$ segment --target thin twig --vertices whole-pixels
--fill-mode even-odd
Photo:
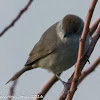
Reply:
[[[57,79],[56,75],[53,75],[46,84],[45,84],[37,95],[39,95],[39,97],[42,95],[44,97],[49,90],[54,84],[55,83],[58,81],[58,77]],[[34,100],[42,100],[43,98],[37,98]],[[59,75],[60,77],[60,74]]]
[[[8,100],[12,100],[14,95],[14,91],[17,84],[17,80],[15,81],[14,81],[9,90],[9,95]]]
[[[65,100],[69,90],[70,90],[71,85],[74,74],[74,72],[68,80],[65,86],[64,87],[64,88],[58,100]]]
[[[93,64],[86,70],[82,73],[79,79],[78,84],[78,85],[89,75],[91,74],[89,73],[92,73],[100,63],[100,55]],[[65,99],[70,88],[70,84],[68,84],[66,87],[65,86],[58,100],[65,100]],[[70,83],[72,82],[74,72],[71,77],[69,79],[67,83],[69,82]]]
[[[6,31],[7,31],[12,27],[13,27],[16,22],[18,21],[25,11],[27,11],[27,10],[32,2],[34,0],[29,0],[28,4],[21,10],[20,11],[19,13],[13,21],[6,27],[4,29],[0,34],[0,37],[2,37]]]
[[[84,66],[86,63],[87,61],[86,54],[89,58],[92,53],[97,42],[100,37],[100,22],[99,24],[96,31],[94,37],[93,35],[92,40],[87,51],[83,57],[82,57],[80,61],[82,66]],[[77,83],[78,86],[78,81],[76,81]],[[70,94],[69,92],[68,96]],[[74,82],[73,80],[72,83]],[[70,100],[69,98],[68,100]],[[80,77],[80,76],[79,75],[79,77]],[[74,91],[73,90],[73,92],[74,92]],[[72,93],[72,92],[71,91],[71,93]]]
[[[89,30],[89,28],[90,24],[94,9],[95,9],[96,4],[98,0],[93,0],[90,6],[86,19],[83,31],[80,41],[79,45],[79,49],[77,63],[75,69],[75,71],[73,79],[71,86],[70,91],[67,96],[66,99],[67,100],[72,100],[74,94],[77,88],[78,80],[81,74],[81,72],[83,68],[87,61],[88,60],[84,58],[87,58],[84,56],[82,60],[82,57],[84,53],[85,43]],[[84,64],[83,62],[84,60]]]
[[[69,84],[65,87],[64,88],[59,98],[59,100],[65,100],[66,97],[70,88],[70,84]],[[97,28],[100,21],[100,19],[96,20],[95,22],[91,27],[89,31],[89,33],[92,33],[93,35],[93,33],[96,29]],[[68,79],[67,83],[69,83],[69,79],[71,84],[73,78],[74,77],[72,77],[74,73],[73,73],[71,77]],[[79,80],[80,80],[80,79],[79,78]]]
[[[91,44],[90,44],[88,49],[86,53],[82,58],[83,60],[82,59],[83,63],[81,64],[85,65],[85,64],[87,60],[88,59],[84,56],[87,55],[89,58],[91,54],[92,53],[97,42],[100,37],[100,22],[96,30],[95,34],[92,38]],[[99,58],[88,68],[90,69],[88,69],[84,72],[82,73],[77,84],[78,86],[82,80],[83,82],[83,79],[91,73],[96,67],[100,62],[100,55]],[[68,93],[71,93],[67,91],[70,89],[70,85],[64,88],[62,93],[59,99],[60,100],[65,100],[65,96],[66,97]],[[71,81],[73,77],[71,75],[70,79]],[[71,82],[70,81],[70,83],[71,83]]]
[[[92,26],[91,26],[88,34],[91,36],[92,36],[96,29],[97,29],[98,25],[100,22],[100,17],[99,17]]]
[[[79,79],[78,84],[80,84],[84,79],[85,78],[91,73],[95,70],[95,69],[100,63],[100,55],[96,60],[88,69],[83,72]]]

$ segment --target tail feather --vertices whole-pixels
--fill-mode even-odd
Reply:
[[[8,84],[8,83],[17,79],[25,72],[29,70],[34,69],[30,66],[26,66],[19,71],[9,80],[8,81],[6,84]]]

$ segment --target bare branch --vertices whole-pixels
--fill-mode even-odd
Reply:
[[[94,9],[95,9],[96,4],[98,0],[93,0],[90,6],[86,19],[83,31],[80,41],[79,45],[79,49],[77,63],[75,69],[75,71],[73,79],[71,86],[70,91],[67,96],[66,100],[72,100],[74,94],[77,88],[78,80],[81,74],[81,72],[83,68],[87,61],[86,54],[84,57],[83,55],[84,53],[85,43],[89,30],[89,28],[90,24]],[[90,56],[89,54],[88,58]]]
[[[87,51],[84,56],[80,59],[81,66],[80,67],[83,67],[86,64],[87,61],[86,54],[89,58],[94,49],[95,46],[98,40],[100,38],[100,24],[98,26],[96,31],[95,36],[92,37],[92,40]],[[77,85],[78,85],[78,81],[75,81],[75,84],[76,84],[76,82],[77,82]],[[68,95],[73,92],[69,92]],[[74,81],[72,81],[72,84]],[[70,99],[67,99],[70,100]],[[80,76],[79,77],[80,77]],[[74,92],[74,91],[73,91]]]
[[[92,38],[91,44],[90,44],[88,49],[84,56],[82,57],[83,61],[82,59],[82,63],[84,66],[87,60],[85,56],[86,55],[88,55],[89,58],[91,54],[92,53],[97,42],[100,37],[100,22],[96,30],[95,34]],[[82,82],[85,77],[87,77],[90,73],[94,71],[94,70],[98,65],[99,63],[100,65],[100,55],[97,60],[85,71],[83,72],[79,78],[77,85],[78,85]],[[60,100],[65,100],[65,98],[69,92],[68,92],[70,88],[70,85],[67,85],[69,86],[64,87],[63,91],[59,99]],[[73,76],[72,78],[73,74],[69,79],[67,83],[68,83],[70,79],[70,83],[72,83]]]
[[[91,27],[88,34],[91,36],[92,36],[92,35],[95,31],[96,30],[99,23],[100,23],[100,19],[99,17]]]
[[[53,85],[55,83],[58,81],[58,77],[57,79],[56,75],[53,75],[49,80],[43,87],[37,95],[41,96],[42,94],[43,98],[49,90]],[[34,100],[42,100],[42,98],[37,98]],[[60,74],[59,75],[60,77]]]
[[[18,21],[25,11],[27,11],[27,10],[32,2],[34,0],[29,0],[28,4],[22,9],[13,21],[6,27],[4,29],[0,34],[0,37],[2,37],[6,31],[7,31],[12,27],[14,26],[17,21]]]
[[[85,78],[92,72],[94,71],[96,67],[100,64],[100,55],[96,60],[87,70],[83,72],[79,79],[78,84],[80,84],[84,79]]]
[[[64,87],[64,88],[58,100],[65,100],[68,93],[70,89],[72,81],[74,74],[74,72],[68,80]]]
[[[91,74],[89,73],[92,73],[100,63],[100,55],[93,64],[86,70],[82,73],[79,79],[78,84],[78,85],[89,75]],[[66,96],[67,96],[68,92],[70,89],[71,83],[73,78],[74,72],[71,77],[69,79],[67,83],[68,85],[66,87],[65,86],[61,94],[61,95],[58,100],[65,100]],[[68,84],[68,83],[69,83],[70,84]]]
[[[86,54],[89,58],[91,54],[92,53],[97,42],[100,37],[100,22],[99,24],[96,31],[94,36],[92,38],[91,45],[90,43],[89,48],[86,53]]]

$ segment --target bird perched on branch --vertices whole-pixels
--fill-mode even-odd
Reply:
[[[67,15],[60,21],[51,26],[50,28],[45,31],[40,39],[37,43],[32,50],[29,55],[29,57],[24,67],[11,78],[7,83],[8,83],[15,80],[26,71],[40,67],[46,69],[51,72],[52,72],[57,75],[57,74],[61,73],[74,65],[77,59],[78,53],[79,43],[79,39],[81,36],[83,30],[84,24],[83,20],[79,17],[75,15],[70,15],[72,14],[68,15]],[[89,37],[86,41],[86,47],[89,43]]]

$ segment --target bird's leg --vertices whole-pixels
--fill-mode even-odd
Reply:
[[[56,74],[56,76],[61,82],[64,86],[64,87],[68,84],[64,81]]]
[[[56,73],[56,76],[61,82],[64,86],[65,89],[68,89],[65,91],[69,91],[71,86],[71,79],[68,80],[68,82],[63,81]]]

